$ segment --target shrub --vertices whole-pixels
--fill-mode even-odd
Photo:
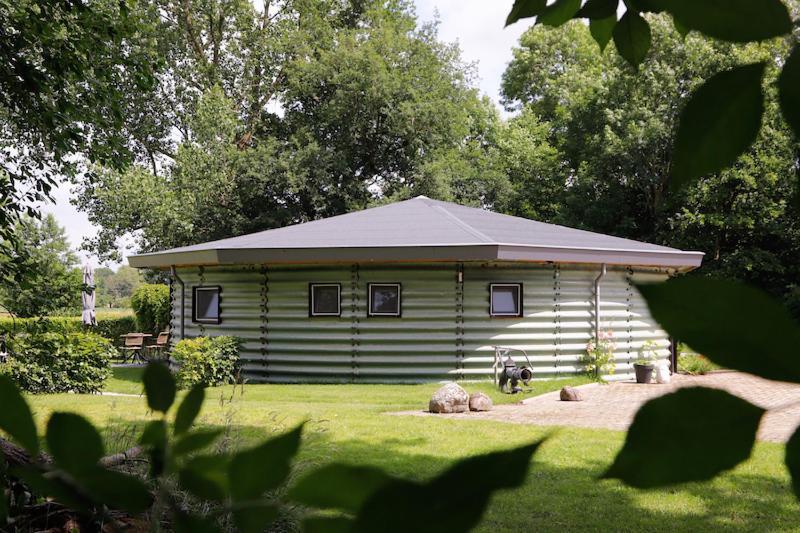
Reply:
[[[701,355],[693,353],[680,353],[678,360],[679,371],[692,375],[702,375],[720,368],[720,367]]]
[[[131,305],[135,313],[137,326],[140,331],[151,333],[157,333],[165,329],[169,323],[170,313],[169,286],[161,284],[143,284],[136,288],[131,297]]]
[[[108,340],[94,333],[72,333],[66,334],[50,332],[46,333],[16,335],[9,340],[9,349],[11,356],[6,363],[0,364],[0,372],[7,374],[24,390],[34,393],[51,393],[70,392],[89,393],[99,391],[110,372],[110,361],[116,354],[116,350]]]
[[[238,371],[238,362],[239,340],[225,335],[216,337],[199,337],[192,339],[184,339],[178,342],[171,351],[171,356],[178,364],[177,380],[180,388],[187,388],[200,383],[209,386],[215,386],[235,382]]]

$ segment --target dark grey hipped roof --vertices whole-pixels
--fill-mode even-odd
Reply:
[[[413,199],[324,219],[246,235],[152,253],[130,256],[130,266],[163,268],[171,266],[285,263],[381,262],[386,261],[523,261],[577,263],[599,263],[676,268],[686,270],[699,266],[704,255],[700,252],[690,252],[481,210],[419,196]]]

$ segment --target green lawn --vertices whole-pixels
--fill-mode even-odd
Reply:
[[[458,458],[527,443],[546,436],[550,438],[535,457],[526,484],[517,490],[497,493],[479,531],[755,531],[796,530],[800,521],[800,508],[790,494],[783,461],[783,445],[758,443],[753,459],[711,483],[689,484],[667,490],[639,491],[626,488],[617,482],[596,480],[622,444],[624,434],[612,431],[526,426],[474,420],[386,415],[387,411],[423,408],[436,385],[387,386],[383,385],[250,385],[209,389],[201,424],[227,427],[226,442],[239,446],[287,429],[304,420],[309,421],[299,462],[302,468],[334,460],[381,466],[396,475],[420,480],[434,475]],[[51,409],[79,411],[103,426],[110,449],[124,448],[134,439],[131,427],[149,419],[142,397],[54,395],[29,398],[42,427]],[[117,369],[107,389],[136,395],[141,390],[136,369]],[[566,382],[535,383],[537,393],[556,389]],[[468,391],[483,390],[500,399],[488,384],[464,384]],[[519,397],[503,397],[503,401],[518,401]]]

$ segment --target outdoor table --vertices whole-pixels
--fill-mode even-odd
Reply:
[[[141,344],[138,348],[138,350],[129,350],[132,352],[131,359],[132,362],[136,362],[137,359],[144,362],[145,339],[153,336],[152,334],[142,333],[127,333],[129,334],[120,335],[120,338],[126,339],[126,342],[123,351],[128,346],[127,339],[133,338],[141,338]],[[123,357],[123,363],[127,361],[127,357]]]

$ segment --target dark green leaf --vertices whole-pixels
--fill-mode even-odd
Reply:
[[[188,430],[194,422],[201,409],[205,395],[205,390],[203,384],[198,384],[193,387],[182,401],[177,411],[174,424],[174,433],[178,435]]]
[[[4,431],[31,454],[35,456],[39,451],[39,444],[35,424],[29,406],[12,380],[7,375],[0,375],[0,421],[0,428]]]
[[[62,479],[51,477],[46,477],[34,466],[28,465],[26,466],[18,466],[10,468],[10,473],[14,476],[22,480],[35,494],[50,497],[71,509],[81,512],[87,512],[92,503],[79,495],[75,487],[67,484]]]
[[[230,458],[224,455],[207,455],[192,458],[179,472],[179,481],[182,487],[187,490],[198,498],[219,501],[225,500],[229,487],[228,471]]]
[[[147,424],[140,438],[140,444],[147,447],[150,458],[150,472],[153,477],[159,477],[164,471],[166,462],[167,434],[167,428],[166,423],[162,420],[154,420]]]
[[[218,533],[219,529],[214,521],[208,518],[189,514],[178,510],[174,515],[173,522],[174,528],[176,533]]]
[[[179,456],[195,452],[207,447],[215,441],[222,432],[221,428],[211,430],[197,431],[186,434],[176,441],[172,448],[172,452],[175,456]]]
[[[791,33],[791,19],[788,11],[782,0],[651,0],[672,14],[674,18],[686,27],[700,32],[710,37],[735,42],[746,42],[759,41]]]
[[[152,503],[151,495],[146,485],[135,477],[119,472],[96,467],[90,471],[82,474],[79,481],[96,502],[101,503],[113,508],[120,509],[136,514],[145,511]]]
[[[351,519],[344,517],[322,516],[305,517],[302,522],[302,531],[305,533],[343,533],[351,531],[353,524]]]
[[[648,12],[659,13],[664,11],[663,0],[623,0],[627,7],[627,9],[639,12]]]
[[[696,277],[674,278],[666,283],[638,286],[650,309],[655,320],[671,334],[723,367],[740,370],[770,379],[800,383],[800,359],[797,355],[797,348],[800,344],[800,327],[781,303],[766,293],[754,288],[730,281]]]
[[[556,27],[563,25],[574,17],[580,8],[581,0],[557,0],[546,7],[537,18],[537,24],[542,24],[547,26]]]
[[[536,443],[506,451],[496,452],[462,460],[439,476],[424,484],[401,480],[396,480],[385,485],[365,502],[354,523],[353,531],[405,532],[410,531],[469,531],[479,522],[494,491],[519,486],[527,478],[531,457],[542,442]]]
[[[673,188],[678,188],[689,182],[705,175],[717,172],[734,163],[739,156],[751,146],[759,131],[764,108],[761,84],[765,63],[758,63],[737,67],[714,75],[692,94],[681,115],[673,151],[673,158],[671,171]]]
[[[652,39],[649,25],[643,17],[634,11],[628,10],[619,21],[613,29],[613,38],[617,49],[620,55],[630,64],[636,69],[646,56],[650,48]]]
[[[174,401],[176,392],[174,379],[168,367],[164,364],[157,362],[152,362],[147,365],[143,375],[143,379],[145,391],[150,409],[166,413]]]
[[[628,431],[625,443],[612,465],[603,477],[619,479],[628,485],[639,488],[654,488],[684,482],[708,480],[722,472],[732,468],[748,458],[755,442],[756,434],[764,410],[723,390],[695,387],[680,390],[649,401],[639,409]]]
[[[104,446],[100,434],[90,422],[81,416],[73,413],[55,412],[48,421],[46,438],[48,447],[58,466],[73,474],[78,474],[93,468],[104,454]]]
[[[546,0],[515,0],[514,4],[506,20],[506,26],[510,25],[521,19],[533,17],[541,13],[546,6]]]
[[[675,29],[681,36],[685,38],[691,30],[676,19],[673,18],[673,25]]]
[[[329,508],[348,512],[353,514],[357,513],[366,499],[393,479],[381,469],[364,466],[354,466],[339,464],[330,464],[320,468],[303,477],[289,492],[288,497],[293,500],[308,506],[323,509]]]
[[[278,516],[278,510],[273,504],[263,502],[250,505],[235,510],[233,514],[235,523],[238,531],[245,533],[260,533],[264,532],[268,525],[274,521]]]
[[[614,29],[617,23],[616,15],[614,15],[605,19],[591,19],[589,25],[591,35],[600,47],[601,53],[605,50],[613,35]]]
[[[800,428],[797,428],[792,435],[786,445],[785,454],[785,463],[791,476],[792,487],[796,497],[800,500]]]
[[[236,481],[231,485],[231,493],[234,499],[239,501],[249,499],[257,498],[267,491],[275,488],[285,481],[290,471],[291,462],[299,447],[303,424],[291,431],[271,439],[254,448],[237,453],[231,460],[229,468],[229,478]]]
[[[140,444],[147,447],[158,448],[162,449],[166,448],[167,440],[167,428],[166,423],[162,420],[153,420],[147,424],[139,440]]]
[[[613,16],[616,20],[617,9],[619,0],[588,0],[580,10],[578,11],[577,16],[582,18],[595,19],[606,19]]]
[[[796,137],[800,140],[800,45],[796,45],[784,65],[778,81],[780,105],[784,117],[794,131]]]

